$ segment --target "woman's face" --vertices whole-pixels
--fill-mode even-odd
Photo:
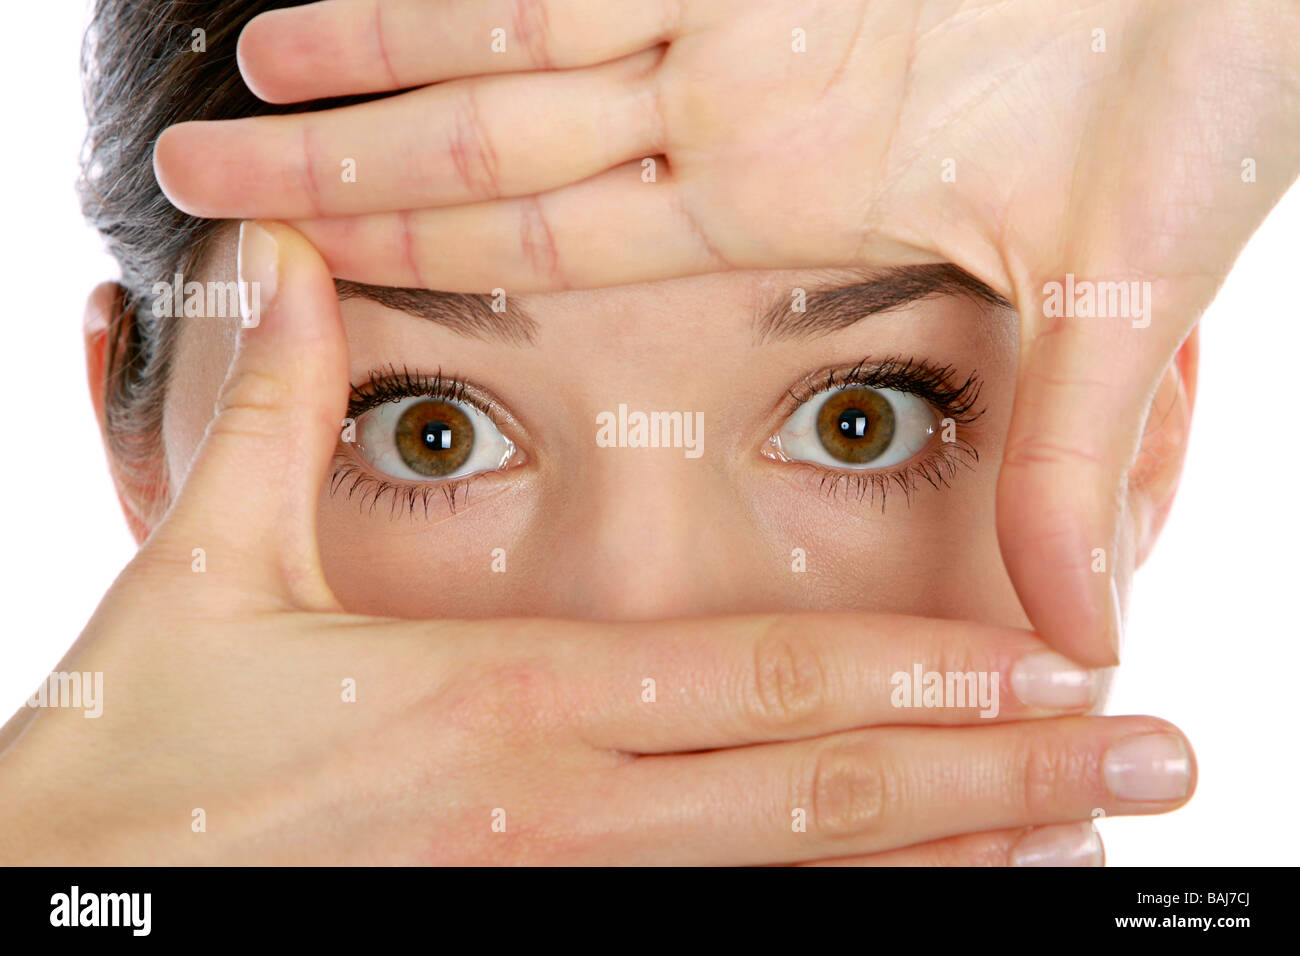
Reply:
[[[507,297],[505,314],[479,307],[477,322],[458,321],[464,310],[443,296],[430,303],[451,321],[420,317],[360,296],[344,300],[356,431],[346,428],[320,514],[322,557],[330,584],[349,611],[411,617],[549,616],[624,619],[807,608],[891,611],[1017,626],[1027,623],[999,558],[994,519],[995,483],[1013,395],[1017,322],[1013,312],[964,295],[935,295],[869,315],[862,272],[788,272],[726,274],[596,291]],[[204,432],[233,349],[235,321],[209,319],[188,322],[179,340],[165,414],[164,442],[173,489],[180,484]],[[235,274],[233,234],[222,237],[201,280],[229,281]],[[646,432],[675,447],[637,447],[638,413],[678,413]],[[372,402],[409,388],[410,380],[425,393],[382,404]],[[486,397],[499,405],[490,416],[474,404]],[[828,297],[825,291],[854,286],[858,293]]]

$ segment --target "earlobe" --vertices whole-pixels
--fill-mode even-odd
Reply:
[[[1129,501],[1136,541],[1136,565],[1141,566],[1154,546],[1172,505],[1181,475],[1190,429],[1196,389],[1199,352],[1199,330],[1194,328],[1169,365],[1158,387],[1149,412],[1139,453],[1129,473]]]
[[[88,384],[94,411],[107,454],[110,468],[119,500],[130,531],[138,545],[147,538],[151,530],[149,523],[141,516],[151,512],[150,504],[138,500],[138,495],[124,482],[108,438],[106,406],[110,356],[110,336],[120,335],[125,290],[115,282],[104,282],[95,287],[88,297],[83,318],[83,327]]]

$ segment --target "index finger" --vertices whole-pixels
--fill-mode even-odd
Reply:
[[[250,88],[265,101],[280,103],[397,90],[467,76],[591,65],[624,56],[674,38],[685,4],[663,0],[605,0],[599,3],[568,0],[331,0],[266,12],[251,20],[240,36],[238,48],[239,68]]]
[[[691,751],[805,738],[853,728],[890,724],[980,724],[1084,712],[1100,701],[1107,675],[1081,667],[1056,653],[1030,631],[900,615],[845,613],[809,613],[684,619],[675,621],[583,626],[548,657],[552,694],[585,741],[601,748],[641,754]]]

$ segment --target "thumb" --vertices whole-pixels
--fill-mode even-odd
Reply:
[[[335,610],[339,607],[326,585],[320,563],[316,527],[320,494],[337,442],[347,400],[347,346],[332,276],[318,253],[300,233],[281,223],[248,221],[241,225],[238,257],[241,321],[235,354],[217,400],[215,412],[182,489],[151,546],[181,551],[187,563],[193,549],[204,548],[204,570],[242,579],[252,590],[304,609]]]
[[[1053,323],[1025,322],[1014,407],[997,487],[997,526],[1002,557],[1022,604],[1035,629],[1060,653],[1093,668],[1117,664],[1122,623],[1116,572],[1131,543],[1124,536],[1128,473],[1137,455],[1151,402],[1167,364],[1179,345],[1176,326],[1117,318],[1059,318]]]

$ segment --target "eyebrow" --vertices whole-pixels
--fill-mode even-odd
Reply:
[[[805,293],[801,311],[795,311],[797,288],[774,300],[756,317],[755,328],[759,342],[797,338],[812,338],[838,331],[872,315],[889,311],[922,299],[939,296],[963,296],[981,304],[997,308],[1014,309],[1012,303],[989,286],[955,265],[940,263],[897,267],[864,275],[859,282],[833,287],[809,290]]]
[[[490,295],[455,293],[424,289],[377,286],[335,279],[336,291],[340,302],[355,298],[363,298],[387,307],[435,322],[461,335],[516,345],[534,345],[538,323],[511,297],[506,298],[504,312],[493,309],[494,297]]]
[[[859,282],[805,292],[802,312],[794,310],[794,295],[783,295],[770,303],[755,322],[759,342],[825,335],[850,326],[870,316],[895,309],[921,299],[939,296],[962,296],[996,308],[1014,309],[1009,301],[986,284],[953,264],[943,263],[898,267],[865,275]],[[360,298],[437,323],[460,335],[518,345],[535,345],[538,322],[513,298],[506,299],[504,312],[493,309],[493,296],[411,288],[386,287],[335,279],[339,301]]]

